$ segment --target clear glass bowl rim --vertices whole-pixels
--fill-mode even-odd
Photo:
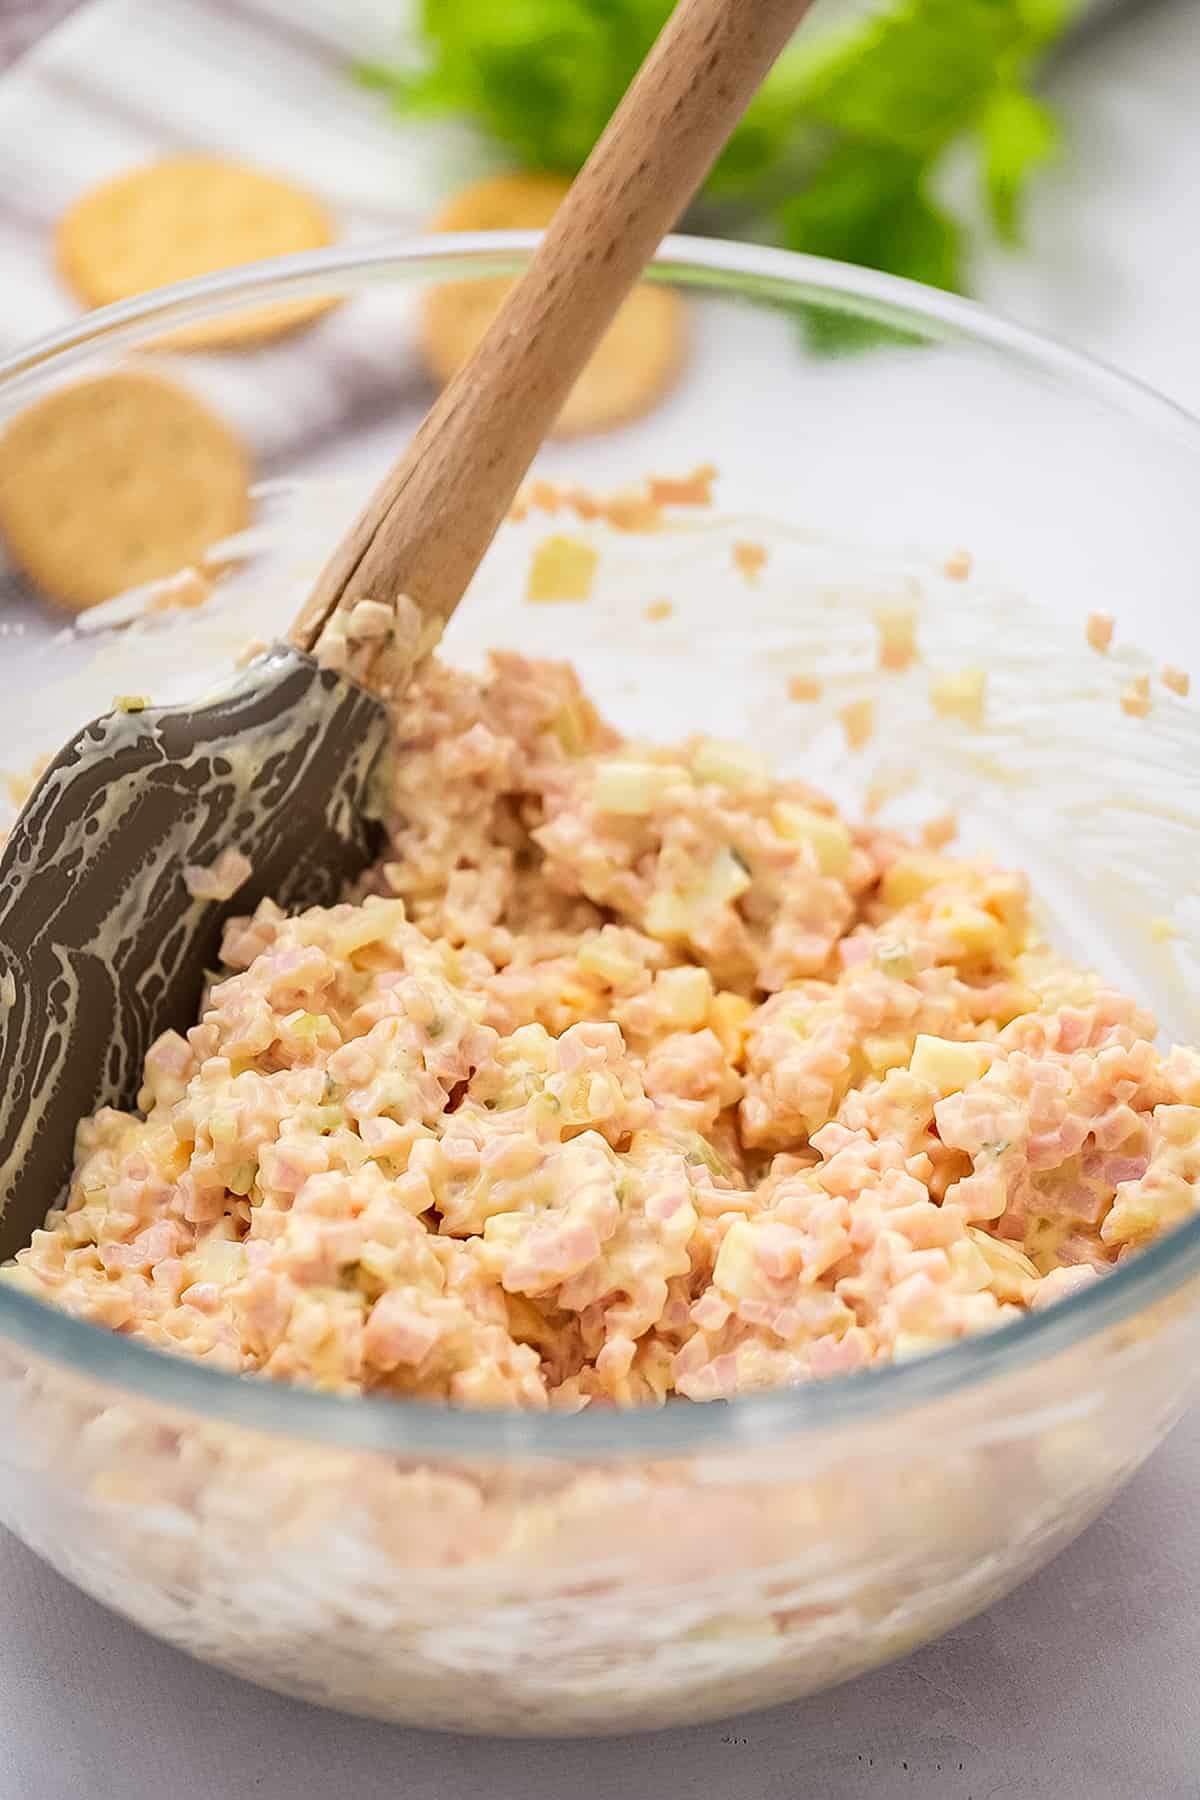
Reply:
[[[239,1427],[330,1445],[423,1458],[547,1457],[566,1461],[683,1456],[759,1445],[892,1416],[1065,1351],[1167,1297],[1200,1271],[1199,1215],[1087,1288],[1042,1312],[905,1363],[723,1402],[623,1411],[590,1409],[576,1415],[466,1409],[368,1396],[341,1396],[227,1373],[150,1348],[74,1317],[4,1284],[0,1286],[0,1336],[73,1372],[169,1407]],[[1200,489],[1200,421],[1141,382],[965,299],[870,270],[757,245],[674,236],[664,242],[652,270],[661,280],[762,304],[808,301],[901,326],[939,342],[967,344],[1081,394],[1177,443],[1197,458]],[[535,231],[428,236],[281,258],[190,281],[96,311],[0,360],[0,400],[16,401],[104,349],[122,350],[181,324],[243,307],[330,292],[331,276],[361,286],[395,277],[410,283],[516,272],[527,262],[541,235]]]

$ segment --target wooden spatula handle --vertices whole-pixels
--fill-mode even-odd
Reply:
[[[575,380],[650,258],[692,197],[811,0],[681,0],[559,209],[523,279],[514,288],[469,362],[441,394],[406,450],[329,561],[294,627],[293,641],[310,649],[334,610],[367,599],[390,603],[408,594],[430,626],[440,629],[458,603]]]

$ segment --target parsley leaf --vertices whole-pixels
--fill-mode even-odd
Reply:
[[[998,83],[1021,73],[1041,34],[1032,31],[1023,6],[1010,0],[900,0],[847,34],[812,68],[802,100],[811,117],[854,137],[893,146],[911,156],[929,158],[973,125]]]
[[[1058,132],[1047,108],[1027,91],[1039,58],[1069,22],[1082,0],[887,0],[839,27],[801,33],[772,72],[729,143],[687,221],[692,229],[714,228],[879,268],[944,288],[965,287],[969,232],[934,199],[934,181],[947,150],[966,141],[976,149],[991,222],[1001,238],[1015,242],[1027,184],[1055,153]],[[415,69],[366,68],[359,73],[405,113],[451,113],[472,119],[512,160],[525,167],[571,174],[581,165],[670,11],[670,0],[420,0],[423,65]],[[854,325],[805,309],[813,338],[846,342],[879,328]]]
[[[925,168],[921,160],[877,144],[848,141],[834,146],[797,195],[776,210],[777,237],[789,248],[843,261],[867,265],[944,289],[959,290],[964,282],[964,242],[962,228],[925,192]],[[809,340],[823,349],[847,348],[898,335],[865,316],[857,320],[840,308],[833,312],[815,304],[805,309],[804,320]]]
[[[924,166],[919,159],[876,144],[850,141],[836,145],[816,168],[800,192],[776,211],[779,234],[788,247],[844,261],[863,263],[951,290],[962,285],[962,234],[957,224],[924,192]]]
[[[1022,203],[1029,179],[1042,166],[1054,158],[1059,148],[1059,131],[1050,110],[1032,96],[1015,89],[995,93],[981,117],[980,128],[984,184],[993,222],[999,236],[1008,243],[1019,242]]]

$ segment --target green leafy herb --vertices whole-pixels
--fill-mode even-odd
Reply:
[[[572,173],[581,165],[616,102],[629,83],[670,9],[667,0],[424,0],[419,13],[428,61],[417,74],[373,68],[364,72],[374,85],[390,88],[401,110],[428,113],[461,113],[473,117],[524,166]]]
[[[964,286],[963,233],[957,222],[927,193],[925,167],[916,157],[866,141],[845,140],[834,147],[793,199],[784,202],[777,214],[782,241],[790,248],[841,261],[873,267],[944,289],[957,290]],[[806,309],[806,326],[812,342],[833,350],[895,334],[866,316],[856,320],[843,309],[825,309],[815,305]]]
[[[1029,94],[1015,89],[996,93],[990,101],[980,122],[984,181],[993,222],[999,235],[1008,243],[1020,242],[1020,208],[1030,177],[1057,154],[1059,137],[1056,121],[1045,105]]]
[[[938,199],[936,184],[944,158],[955,145],[973,145],[990,218],[1002,239],[1016,243],[1027,184],[1055,153],[1058,133],[1051,113],[1028,89],[1040,58],[1078,8],[1079,0],[888,0],[837,28],[800,33],[746,113],[688,220],[692,229],[729,231],[958,290],[966,287],[970,232]],[[467,115],[517,164],[571,174],[581,165],[667,16],[671,0],[423,0],[420,15],[425,62],[416,70],[363,69],[363,79],[387,92],[402,113]],[[812,337],[831,346],[879,334],[879,323],[866,318],[859,323],[809,307],[804,317]]]

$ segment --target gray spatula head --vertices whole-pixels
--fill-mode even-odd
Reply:
[[[224,920],[270,894],[288,909],[331,902],[372,857],[376,834],[367,808],[370,776],[387,738],[387,715],[375,698],[282,645],[259,658],[223,697],[207,705],[109,713],[80,731],[42,777],[0,853],[0,1258],[11,1256],[41,1223],[69,1180],[76,1123],[102,1105],[129,1106],[136,1098],[146,1049],[161,1031],[194,1024],[206,971],[216,966]],[[208,865],[230,846],[248,856],[253,872],[230,902],[194,899],[182,877],[185,864]]]

